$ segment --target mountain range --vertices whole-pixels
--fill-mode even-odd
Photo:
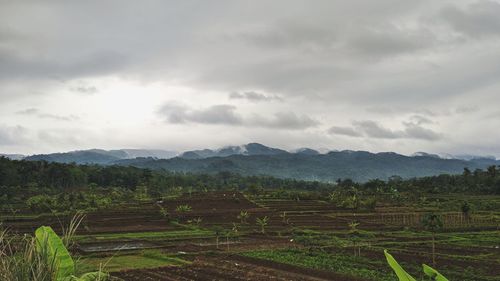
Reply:
[[[40,154],[22,157],[21,159],[32,161],[37,161],[42,160],[52,162],[68,163],[87,164],[99,164],[103,165],[112,164],[116,161],[126,159],[133,159],[139,157],[151,157],[161,159],[168,159],[177,156],[177,152],[162,150],[129,149],[110,150],[94,149],[83,150],[60,153]],[[6,157],[10,158],[8,155]]]
[[[362,151],[331,151],[324,154],[309,148],[303,148],[291,151],[268,147],[257,143],[250,143],[242,146],[229,146],[214,150],[210,149],[187,151],[180,154],[174,151],[130,149],[108,150],[94,149],[68,152],[64,153],[42,154],[23,157],[19,155],[5,155],[3,156],[32,161],[41,160],[68,163],[133,166],[137,167],[178,172],[207,173],[214,173],[226,171],[247,175],[268,175],[283,178],[292,178],[304,180],[334,181],[340,178],[348,178],[361,182],[376,178],[384,180],[392,176],[398,176],[405,178],[428,176],[442,174],[455,174],[463,172],[463,168],[476,169],[484,169],[492,165],[500,165],[500,161],[492,157],[475,157],[467,154],[463,159],[454,158],[450,155],[442,156],[420,152],[407,156],[391,152],[373,153]]]

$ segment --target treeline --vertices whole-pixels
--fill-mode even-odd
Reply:
[[[445,174],[436,176],[408,179],[404,180],[396,176],[392,177],[387,181],[373,180],[361,185],[362,189],[366,190],[389,189],[396,189],[402,192],[439,193],[460,193],[483,194],[500,194],[500,167],[494,166],[490,166],[485,170],[477,169],[472,171],[465,167],[462,174],[454,175]]]
[[[0,196],[7,200],[11,197],[20,195],[30,196],[42,193],[57,193],[75,190],[84,190],[90,187],[111,188],[120,188],[134,191],[139,188],[146,188],[151,195],[167,193],[169,190],[181,188],[192,190],[219,190],[224,189],[257,191],[261,189],[274,189],[297,190],[327,192],[338,189],[354,187],[367,193],[403,192],[448,193],[458,192],[465,193],[500,194],[500,169],[494,165],[485,170],[478,170],[472,171],[465,169],[461,175],[443,175],[405,180],[397,176],[391,177],[388,181],[374,180],[362,184],[346,179],[331,183],[278,178],[267,176],[243,176],[228,172],[221,172],[214,174],[203,174],[173,173],[163,170],[155,171],[133,167],[65,164],[40,161],[15,161],[0,156]]]
[[[176,188],[188,188],[194,190],[211,190],[228,189],[247,190],[281,188],[308,190],[328,190],[334,188],[335,184],[318,182],[302,181],[290,179],[283,179],[266,176],[242,176],[233,173],[225,172],[209,175],[205,174],[173,173],[166,171],[155,171],[133,167],[88,165],[67,164],[41,161],[20,161],[10,160],[4,157],[0,157],[0,196],[19,194],[32,195],[41,191],[54,193],[75,190],[80,190],[92,187],[111,188],[117,187],[134,191],[139,188],[146,187],[149,193],[157,194],[164,193]]]

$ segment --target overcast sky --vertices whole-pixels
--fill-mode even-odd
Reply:
[[[254,142],[287,149],[303,147],[379,151],[394,151],[405,154],[416,152],[492,155],[500,156],[500,2],[487,0],[462,1],[414,0],[324,0],[172,1],[54,1],[0,1],[0,152],[29,154],[92,148],[155,148],[173,150],[208,148]]]

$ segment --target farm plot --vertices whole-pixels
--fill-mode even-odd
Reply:
[[[237,281],[254,280],[286,280],[309,281],[331,280],[346,281],[360,281],[366,279],[353,278],[343,275],[317,270],[313,270],[275,262],[249,258],[236,255],[214,255],[212,256],[200,256],[190,265],[179,267],[173,267],[171,266],[152,269],[132,270],[115,273],[113,276],[132,281],[147,280],[219,280],[233,280]]]
[[[83,234],[106,233],[118,233],[148,231],[162,231],[179,229],[179,227],[167,223],[160,213],[158,207],[151,203],[131,203],[112,210],[104,210],[87,214],[78,231]],[[67,224],[70,218],[67,216],[41,215],[40,216],[13,218],[8,218],[3,221],[4,225],[15,232],[22,233],[31,233],[40,225],[45,225],[53,227],[56,231],[60,229],[61,224]]]

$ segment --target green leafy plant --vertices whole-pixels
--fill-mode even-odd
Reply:
[[[256,224],[260,227],[260,231],[263,235],[265,232],[265,227],[268,225],[269,217],[266,216],[262,218],[257,218],[256,220]]]
[[[353,245],[354,256],[360,256],[360,252],[361,252],[360,248],[357,244],[357,243],[360,239],[361,238],[359,229],[357,228],[360,224],[359,222],[355,222],[353,221],[348,224],[349,229],[348,234],[347,233],[349,239],[352,241]]]
[[[55,280],[55,273],[56,269],[54,260],[49,258],[49,255],[39,254],[42,252],[47,252],[47,248],[36,249],[36,243],[35,238],[26,236],[18,243],[13,243],[14,238],[8,235],[7,231],[0,231],[0,280],[5,281],[23,281],[28,280],[47,281],[51,281]]]
[[[180,205],[176,207],[176,211],[182,213],[184,213],[192,211],[192,207],[186,204],[184,205]]]
[[[71,219],[68,226],[64,227],[61,222],[62,235],[61,239],[65,247],[69,249],[73,246],[73,239],[76,233],[76,231],[79,227],[82,222],[85,218],[85,214],[82,212],[77,212]]]
[[[221,226],[214,226],[216,227],[212,227],[214,228],[212,229],[215,235],[216,241],[216,247],[218,250],[219,246],[219,239],[222,234],[223,234],[224,230]]]
[[[66,277],[71,276],[74,272],[74,263],[67,249],[64,245],[62,240],[59,237],[52,229],[51,227],[43,226],[35,230],[36,246],[37,252],[44,255],[47,255],[48,260],[52,261],[55,265],[56,271],[56,279],[59,280]]]
[[[107,279],[108,275],[100,271],[96,272],[87,273],[79,277],[74,276],[75,264],[72,258],[64,244],[62,239],[55,233],[51,227],[45,226],[41,226],[35,231],[36,247],[38,253],[43,256],[55,266],[55,281],[102,281]]]
[[[242,224],[246,224],[249,217],[249,215],[247,211],[240,211],[239,216],[238,214],[237,219],[239,219],[241,223]]]
[[[83,214],[77,214],[73,218],[67,228],[63,230],[64,235],[62,239],[55,233],[51,227],[46,226],[42,226],[36,229],[34,236],[25,236],[18,241],[15,236],[8,236],[6,231],[0,231],[0,280],[5,281],[26,281],[30,280],[39,281],[104,281],[108,279],[109,275],[101,270],[94,272],[86,273],[79,277],[75,276],[75,263],[68,250],[67,245],[71,245],[72,238],[78,226],[83,218]]]
[[[289,222],[290,218],[287,215],[287,213],[288,212],[284,211],[279,215],[282,220],[282,223],[285,224],[289,224]]]
[[[402,268],[392,255],[387,252],[387,250],[383,250],[386,257],[387,261],[390,266],[394,271],[398,277],[399,281],[415,281],[417,280],[413,277]],[[447,281],[449,280],[442,275],[438,272],[438,271],[427,265],[423,264],[423,272],[433,280],[438,281]]]
[[[436,237],[436,232],[443,228],[443,223],[440,215],[433,213],[429,213],[424,216],[422,223],[424,228],[432,233],[432,262],[434,267],[436,265],[435,254],[435,246],[436,242],[435,235]]]
[[[196,218],[186,221],[188,222],[186,223],[193,225],[197,227],[199,227],[202,221],[202,218],[200,217]]]

